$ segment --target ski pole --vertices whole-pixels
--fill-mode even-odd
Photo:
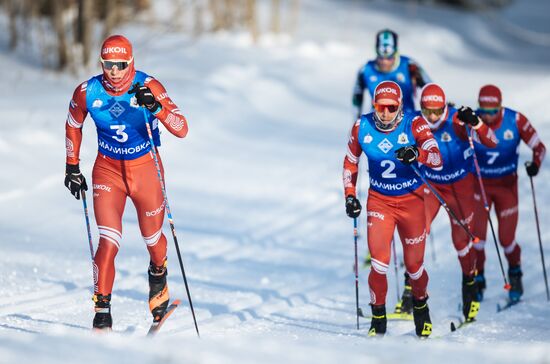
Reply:
[[[419,170],[418,167],[411,163],[410,165],[418,176],[434,195],[445,209],[452,217],[459,226],[465,231],[472,241],[475,244],[479,242],[479,238],[475,237],[467,227],[460,220],[452,210],[447,204],[441,196],[433,187],[422,175]]]
[[[358,234],[357,223],[357,219],[355,216],[354,221],[354,240],[355,262],[354,266],[355,280],[355,285],[356,307],[356,312],[357,328],[359,331],[359,316],[363,316],[363,315],[359,307],[359,294],[358,271],[358,255],[357,250],[358,250],[357,246]]]
[[[532,195],[534,208],[535,218],[537,230],[539,245],[541,257],[543,272],[545,283],[547,298],[548,301],[550,301],[550,295],[546,270],[543,250],[541,238],[540,228],[539,224],[538,213],[536,202],[534,186],[533,180],[532,176],[529,176],[530,180]]]
[[[164,180],[161,171],[150,125],[149,125],[147,112],[144,106],[142,109],[144,117],[152,153],[155,164],[157,170],[157,174],[160,184],[165,204],[166,211],[170,226],[181,270],[190,307],[192,314],[197,335],[200,337],[200,335],[194,310],[186,276],[180,251],[173,220],[167,197]],[[132,91],[139,87],[139,83],[136,83],[133,87]]]
[[[395,240],[393,237],[392,239],[393,259],[395,275],[396,287],[397,302],[401,301],[400,300],[400,295],[399,282],[399,278],[397,262],[397,256],[395,244]]]
[[[436,256],[434,240],[433,233],[434,235],[433,231],[430,231],[429,237],[430,239],[430,244],[432,259],[435,264],[436,262]]]
[[[82,199],[84,212],[87,230],[89,246],[91,258],[93,273],[94,289],[95,291],[95,282],[96,282],[95,278],[97,275],[97,267],[94,261],[94,252],[91,232],[89,216],[87,204],[85,191],[81,189],[81,193]]]
[[[489,223],[497,255],[500,267],[504,282],[504,290],[510,290],[511,286],[508,281],[506,277],[502,260],[500,253],[500,250],[498,245],[494,228],[490,214],[490,209],[487,198],[482,179],[479,165],[472,137],[473,129],[470,129],[470,132],[468,132],[468,139],[470,147],[473,153],[473,159],[477,178],[480,188],[485,210],[486,210]]]

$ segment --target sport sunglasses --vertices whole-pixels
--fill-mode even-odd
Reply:
[[[131,62],[131,60],[129,61],[115,61],[105,60],[101,60],[102,65],[105,70],[110,70],[114,67],[116,66],[118,70],[123,70],[127,68]]]
[[[375,110],[380,113],[384,112],[385,109],[389,110],[388,111],[388,112],[393,113],[399,110],[399,105],[384,105],[375,103],[374,106]]]

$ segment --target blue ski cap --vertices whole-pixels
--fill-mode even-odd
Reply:
[[[396,33],[389,29],[385,29],[378,32],[376,38],[376,52],[379,58],[391,58],[395,56],[398,50],[398,37]]]

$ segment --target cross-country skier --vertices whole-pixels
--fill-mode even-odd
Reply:
[[[517,172],[520,140],[523,140],[533,151],[532,160],[526,164],[526,171],[529,176],[536,176],[544,158],[546,150],[536,131],[526,117],[519,112],[502,106],[502,95],[500,89],[493,85],[485,85],[480,89],[478,98],[479,106],[476,112],[481,118],[495,133],[499,143],[495,150],[476,142],[475,150],[479,163],[484,188],[489,206],[494,204],[498,222],[498,237],[508,262],[508,275],[511,288],[509,292],[509,299],[513,302],[517,302],[523,293],[521,262],[521,248],[514,238],[518,221],[518,177]],[[476,195],[476,222],[474,226],[474,232],[481,240],[481,244],[476,244],[478,277],[481,300],[486,286],[484,274],[485,253],[484,248],[486,237],[488,215],[485,211],[480,190]]]
[[[357,77],[353,93],[352,103],[356,111],[356,118],[361,117],[365,89],[367,89],[372,99],[375,88],[380,82],[388,80],[396,82],[400,87],[403,93],[403,110],[406,112],[411,112],[415,110],[414,99],[417,88],[421,88],[431,80],[419,65],[409,57],[399,54],[398,49],[398,36],[393,30],[385,29],[378,32],[376,36],[376,59],[368,61],[359,71]]]
[[[387,321],[385,304],[387,291],[387,280],[386,276],[391,256],[391,241],[396,226],[403,244],[405,268],[410,275],[414,307],[413,312],[417,336],[428,336],[431,332],[431,323],[427,302],[428,296],[427,292],[428,276],[423,264],[426,235],[423,184],[410,165],[419,162],[433,168],[440,168],[442,163],[437,143],[425,121],[413,113],[403,112],[402,92],[398,84],[392,81],[384,81],[377,86],[374,93],[373,105],[376,111],[362,116],[353,126],[349,138],[347,155],[344,160],[343,178],[346,200],[346,212],[349,217],[355,218],[359,216],[362,207],[356,196],[356,185],[358,174],[358,166],[360,155],[364,152],[368,159],[370,185],[367,203],[368,246],[372,256],[371,270],[368,278],[371,296],[372,319],[369,335],[385,334]]]
[[[462,107],[458,110],[446,104],[446,97],[442,88],[438,84],[430,83],[423,88],[420,99],[421,115],[427,122],[438,144],[443,160],[443,168],[439,170],[434,170],[421,165],[422,172],[433,187],[440,195],[463,225],[471,231],[471,227],[474,217],[474,200],[472,192],[477,182],[474,173],[473,151],[470,146],[468,136],[470,127],[476,132],[481,142],[489,148],[494,148],[497,142],[494,132],[479,119],[470,107]],[[479,303],[477,299],[477,288],[475,280],[475,266],[476,254],[472,247],[473,243],[468,234],[450,214],[452,242],[456,250],[462,271],[462,289],[463,311],[466,321],[473,321],[479,309]],[[425,188],[425,202],[428,231],[431,224],[440,209],[440,202],[430,190]]]
[[[112,328],[111,305],[111,294],[115,276],[115,257],[119,249],[122,236],[122,217],[127,197],[131,199],[136,209],[140,231],[150,255],[150,262],[148,270],[149,284],[149,306],[155,320],[163,315],[170,299],[166,280],[167,272],[167,240],[162,231],[165,204],[153,157],[145,123],[151,124],[155,147],[160,145],[159,121],[170,133],[180,138],[185,137],[188,131],[187,121],[178,108],[172,101],[161,83],[145,73],[135,69],[131,42],[120,34],[106,38],[101,48],[100,60],[103,72],[80,84],[73,93],[66,124],[66,164],[65,185],[76,198],[80,199],[81,191],[89,189],[79,167],[79,157],[82,138],[82,125],[88,113],[96,124],[98,138],[98,154],[92,171],[92,183],[95,218],[99,229],[99,243],[94,259],[94,289],[95,315],[92,326],[96,329],[108,329]],[[146,107],[147,119],[145,121],[142,107]],[[130,89],[134,83],[140,83],[139,88]]]

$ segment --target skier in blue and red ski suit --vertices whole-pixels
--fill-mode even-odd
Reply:
[[[399,87],[394,81],[384,81],[376,87],[373,100],[375,112],[363,115],[353,126],[349,138],[347,155],[344,160],[343,178],[346,200],[346,211],[349,217],[357,218],[361,210],[360,202],[356,197],[356,187],[359,158],[363,152],[368,157],[370,186],[367,205],[368,246],[372,256],[372,262],[369,280],[373,316],[369,335],[384,334],[386,330],[386,308],[387,280],[386,275],[391,257],[391,242],[396,226],[402,241],[406,269],[410,276],[414,307],[413,311],[417,336],[428,336],[431,332],[431,324],[427,302],[428,296],[427,291],[428,275],[423,265],[426,235],[423,184],[410,165],[419,162],[433,168],[440,168],[442,163],[437,143],[434,139],[429,127],[423,119],[412,113],[402,113],[402,95]]]
[[[502,95],[500,89],[492,84],[481,87],[478,98],[479,106],[477,113],[486,124],[494,131],[499,142],[497,148],[491,150],[479,143],[474,144],[487,201],[489,208],[494,204],[498,222],[498,238],[503,249],[509,266],[508,273],[510,286],[509,297],[511,301],[517,302],[523,293],[521,262],[521,249],[515,238],[515,234],[518,221],[518,177],[517,172],[520,140],[523,140],[533,151],[532,160],[526,163],[526,171],[529,176],[536,176],[544,158],[546,150],[536,131],[526,117],[519,112],[502,106]],[[485,280],[484,271],[485,255],[484,246],[486,238],[488,215],[485,209],[482,190],[477,190],[476,197],[476,221],[474,227],[474,232],[481,240],[480,244],[476,244],[478,277],[481,300],[485,287]]]
[[[430,81],[429,77],[417,63],[409,57],[399,54],[398,49],[398,35],[389,29],[385,29],[378,32],[376,36],[376,50],[377,58],[369,61],[359,70],[354,88],[352,102],[355,109],[355,118],[359,118],[362,113],[364,94],[365,89],[368,91],[372,99],[376,86],[383,81],[395,81],[400,87],[403,94],[403,111],[407,112],[411,112],[415,111],[414,97],[415,97],[417,88],[421,88]]]
[[[88,189],[87,183],[79,168],[82,127],[88,113],[96,124],[99,150],[92,172],[92,183],[95,218],[99,229],[99,243],[94,259],[94,300],[96,313],[93,323],[94,329],[110,329],[112,325],[110,308],[111,294],[115,276],[115,258],[119,249],[122,236],[122,218],[127,197],[131,199],[136,209],[140,231],[150,255],[150,263],[148,271],[150,288],[149,305],[155,320],[159,319],[168,305],[169,295],[166,280],[166,264],[167,242],[162,230],[165,203],[146,128],[146,122],[151,125],[155,147],[160,146],[159,123],[174,135],[181,138],[186,136],[188,129],[187,121],[167,94],[161,83],[145,73],[135,69],[131,42],[123,36],[116,35],[106,38],[102,46],[100,58],[104,73],[91,78],[77,87],[71,100],[66,125],[66,170],[65,185],[78,200],[82,191]],[[142,86],[130,92],[130,87],[137,82]],[[145,121],[142,106],[147,108]]]
[[[474,218],[474,197],[472,192],[476,187],[477,182],[473,174],[474,170],[473,153],[468,136],[470,132],[476,133],[482,143],[490,148],[494,148],[497,142],[493,131],[478,118],[470,107],[462,107],[458,110],[446,104],[446,97],[444,91],[439,85],[431,83],[423,88],[420,99],[421,109],[421,116],[425,119],[438,143],[443,161],[443,169],[435,170],[421,166],[421,170],[431,185],[443,199],[451,210],[465,227],[471,232]],[[476,254],[472,247],[474,243],[468,234],[450,214],[452,242],[457,252],[462,272],[462,307],[466,321],[473,321],[479,311],[479,302],[477,298],[477,288],[475,280],[475,267]],[[429,189],[425,188],[425,204],[428,229],[439,211],[441,203]]]

